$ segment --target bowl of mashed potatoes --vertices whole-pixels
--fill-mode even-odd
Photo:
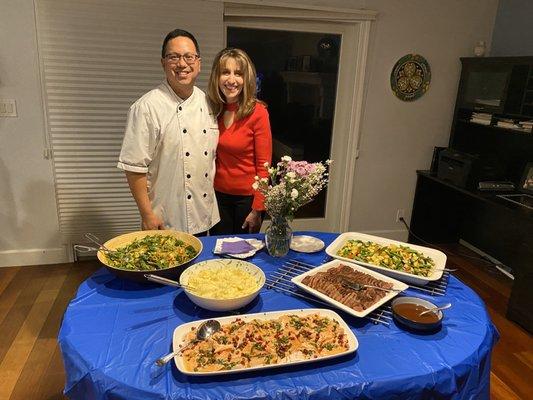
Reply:
[[[180,284],[186,285],[185,293],[193,303],[205,309],[213,311],[227,311],[239,309],[250,303],[258,294],[265,283],[265,274],[259,267],[247,261],[234,259],[211,259],[194,264],[184,271],[180,277]]]

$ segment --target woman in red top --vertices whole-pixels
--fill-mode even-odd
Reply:
[[[262,211],[264,211],[264,197],[252,188],[255,176],[264,177],[269,176],[264,163],[271,163],[272,151],[272,139],[268,112],[265,104],[256,98],[256,74],[255,67],[246,53],[242,50],[234,48],[226,48],[217,54],[214,60],[208,87],[208,97],[214,112],[217,116],[220,135],[217,150],[215,179],[214,184],[221,221],[210,230],[211,234],[234,234],[259,232],[262,222]]]

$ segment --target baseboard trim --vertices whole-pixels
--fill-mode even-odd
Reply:
[[[33,249],[15,250],[10,250],[0,251],[0,267],[23,266],[53,264],[70,262],[65,247],[60,248]]]

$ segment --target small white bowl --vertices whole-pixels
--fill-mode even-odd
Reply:
[[[186,289],[184,291],[191,301],[202,308],[212,311],[229,311],[239,309],[247,305],[258,295],[265,283],[265,274],[260,268],[250,262],[234,259],[212,259],[197,263],[191,266],[182,273],[180,277],[180,284],[188,285],[189,279],[192,275],[202,270],[210,269],[215,267],[220,269],[220,266],[231,266],[241,268],[256,279],[258,287],[254,292],[240,297],[228,299],[218,299],[203,297],[196,294]]]

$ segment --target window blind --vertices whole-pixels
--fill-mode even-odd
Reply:
[[[199,40],[203,67],[196,85],[205,90],[214,54],[223,47],[223,6],[222,2],[165,0],[35,0],[39,54],[47,130],[46,139],[52,156],[60,231],[71,241],[77,243],[84,241],[82,236],[89,231],[103,240],[125,232],[140,229],[140,219],[136,205],[130,193],[123,171],[116,168],[122,142],[128,108],[139,97],[159,84],[165,78],[160,62],[162,40],[167,33],[176,28],[188,30]]]

